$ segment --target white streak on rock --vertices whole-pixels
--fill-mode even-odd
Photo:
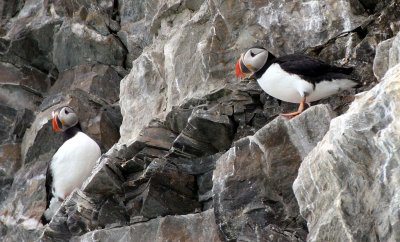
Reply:
[[[95,31],[90,29],[86,26],[82,24],[78,23],[73,23],[71,27],[72,32],[77,35],[83,38],[89,38],[94,40],[98,42],[102,42],[107,41],[107,37],[104,36],[100,34]]]

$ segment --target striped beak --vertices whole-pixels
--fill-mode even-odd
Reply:
[[[235,65],[235,71],[236,77],[244,78],[248,75],[252,73],[243,62],[242,60],[243,54],[238,60]]]
[[[59,114],[53,111],[52,114],[52,127],[53,131],[58,132],[62,131],[62,123],[60,119],[59,121],[58,115]]]

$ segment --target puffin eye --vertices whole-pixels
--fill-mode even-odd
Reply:
[[[67,109],[64,110],[66,115],[67,114],[69,113]]]
[[[251,57],[254,57],[255,55],[251,50],[250,53]]]

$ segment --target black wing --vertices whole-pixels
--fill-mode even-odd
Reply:
[[[331,65],[317,59],[305,55],[293,54],[274,59],[274,63],[278,63],[282,69],[290,73],[296,74],[309,81],[313,83],[317,83],[323,80],[342,79],[347,79],[356,80],[350,74],[354,68],[350,67],[339,67]]]
[[[46,173],[46,180],[45,184],[46,188],[46,210],[49,207],[50,201],[53,196],[52,189],[53,176],[51,170],[50,166],[51,162],[49,162]]]
[[[46,187],[46,211],[49,207],[51,198],[53,197],[52,187],[53,177],[51,170],[51,160],[48,164],[46,174],[45,189]],[[47,224],[49,222],[45,217],[43,214],[41,220],[43,224]]]

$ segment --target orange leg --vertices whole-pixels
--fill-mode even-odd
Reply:
[[[306,99],[305,95],[301,100],[297,111],[289,113],[281,113],[281,115],[287,118],[289,118],[289,119],[294,117],[301,113],[304,109],[304,106]]]

